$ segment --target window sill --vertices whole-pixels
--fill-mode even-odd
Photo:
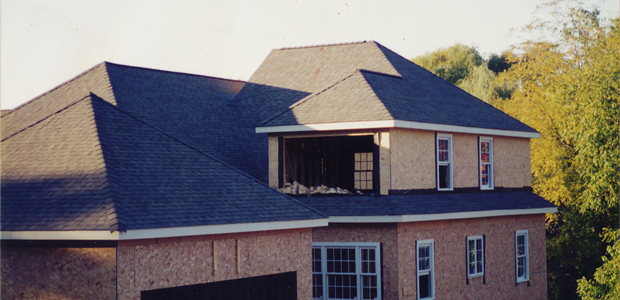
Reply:
[[[477,274],[468,274],[468,277],[469,279],[483,277],[484,275],[484,273],[479,273]]]

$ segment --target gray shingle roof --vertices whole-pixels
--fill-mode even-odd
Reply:
[[[362,70],[330,87],[307,97],[290,106],[289,110],[257,126],[279,126],[344,122],[394,120],[411,121],[415,122],[517,131],[536,132],[535,130],[444,80],[394,53],[381,45],[376,44],[389,63],[395,67],[399,75]],[[371,105],[366,99],[374,99]]]
[[[206,77],[121,66],[104,63],[2,117],[2,230],[123,230],[276,221],[319,219],[323,216],[229,165],[225,160],[237,163],[250,161],[236,158],[244,153],[243,140],[233,140],[238,136],[236,121],[225,110],[229,100],[240,88],[240,83]],[[89,90],[89,78],[95,78],[103,85],[114,85],[113,93],[106,93],[107,100],[96,95],[75,97],[78,91]],[[191,129],[205,135],[195,142],[192,135]],[[225,144],[231,146],[221,151],[216,147]],[[208,129],[191,128],[200,124]]]
[[[545,208],[554,208],[555,206],[531,192],[483,192],[479,193],[439,193],[415,195],[366,196],[304,197],[297,198],[303,203],[329,216],[387,216],[418,215],[489,211],[498,210],[511,210]]]

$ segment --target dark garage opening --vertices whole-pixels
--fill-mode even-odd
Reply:
[[[288,272],[286,273],[276,274],[232,280],[186,286],[143,291],[141,293],[141,300],[230,300],[267,300],[271,299],[282,300],[292,300],[297,299],[297,283],[296,272]]]

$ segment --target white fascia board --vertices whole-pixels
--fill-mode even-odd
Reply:
[[[540,138],[540,133],[536,132],[515,131],[483,128],[450,125],[427,123],[409,121],[395,120],[386,120],[382,121],[350,122],[327,123],[298,125],[258,127],[254,128],[256,133],[274,133],[297,132],[326,131],[351,130],[389,128],[401,128],[425,130],[440,132],[466,133],[470,134],[487,135],[528,138]]]
[[[257,127],[255,128],[256,133],[273,133],[296,132],[324,131],[343,130],[373,129],[380,128],[393,128],[395,120],[385,120],[383,121],[352,122],[323,123],[317,124],[295,125],[279,126]]]
[[[130,230],[123,232],[95,231],[4,231],[0,232],[0,239],[5,240],[130,240],[189,236],[223,234],[264,231],[320,227],[324,227],[328,225],[328,219],[316,219],[311,220],[251,223],[200,226],[134,230]]]
[[[129,230],[120,234],[120,240],[129,240],[157,238],[178,237],[204,235],[226,234],[233,233],[252,232],[278,230],[293,229],[320,227],[324,227],[328,225],[328,219],[316,219],[314,220],[284,221],[280,222],[245,223],[239,224],[212,225],[206,226],[177,227],[171,228],[150,229],[136,230]]]
[[[483,135],[492,135],[513,137],[532,138],[540,138],[540,133],[536,132],[515,131],[509,130],[490,129],[486,128],[471,127],[439,124],[423,123],[419,122],[395,120],[395,127],[400,128],[404,128],[445,132],[465,133]]]
[[[119,240],[119,232],[113,232],[101,230],[97,231],[91,231],[4,231],[0,232],[0,239],[3,240],[95,240],[100,241],[105,240],[112,241]]]
[[[329,217],[329,223],[394,223],[409,222],[430,221],[473,218],[494,217],[503,216],[541,214],[548,213],[556,213],[558,209],[554,207],[552,208],[524,209],[506,210],[477,211],[473,212],[450,213],[440,214],[427,214],[413,215],[391,216],[339,216]]]

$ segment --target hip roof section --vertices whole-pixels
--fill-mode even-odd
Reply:
[[[303,90],[311,94],[257,124],[257,132],[278,132],[287,126],[318,124],[333,124],[334,129],[340,127],[335,123],[381,121],[389,120],[485,129],[522,132],[537,134],[535,130],[395,53],[374,41],[351,45],[321,46],[307,48],[274,50],[257,72],[255,80],[262,84]],[[325,68],[324,64],[336,64],[340,71],[321,76],[319,71],[314,78],[308,75],[309,70]],[[297,64],[301,64],[300,75],[293,74]],[[269,78],[264,70],[269,70],[275,74]],[[325,61],[315,62],[319,57],[325,57]],[[373,104],[369,105],[368,99],[374,99]],[[240,96],[247,96],[242,89]],[[340,74],[347,69],[349,74]],[[309,67],[314,61],[317,66]],[[354,56],[357,60],[350,61]]]

